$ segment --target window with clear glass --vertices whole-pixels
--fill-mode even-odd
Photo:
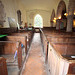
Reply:
[[[34,19],[34,27],[38,27],[42,28],[43,26],[43,21],[42,17],[38,14],[37,14]]]

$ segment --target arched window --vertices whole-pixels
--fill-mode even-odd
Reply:
[[[21,19],[21,11],[19,10],[17,10],[18,22],[19,26],[20,25],[22,24]]]
[[[42,17],[38,14],[37,14],[34,19],[34,27],[44,28],[43,27],[43,21]]]

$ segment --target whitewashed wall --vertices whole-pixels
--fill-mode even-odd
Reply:
[[[4,23],[4,27],[9,27],[8,18],[9,17],[13,18],[14,20],[15,18],[16,24],[18,20],[17,15],[17,10],[21,10],[22,16],[21,15],[22,19],[24,25],[26,21],[26,12],[24,7],[22,3],[18,0],[1,0],[4,6],[4,8],[6,15],[6,22]]]
[[[43,19],[43,26],[46,27],[50,27],[50,12],[45,10],[28,10],[30,11],[26,11],[27,16],[27,20],[28,26],[30,22],[32,25],[33,27],[34,25],[34,18],[38,13]]]

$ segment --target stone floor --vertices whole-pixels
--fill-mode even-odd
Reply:
[[[39,33],[35,33],[33,38],[30,50],[27,61],[23,70],[22,75],[47,75],[45,62],[44,57],[42,50],[41,39],[40,38],[40,34]]]

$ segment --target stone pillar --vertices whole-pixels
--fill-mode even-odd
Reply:
[[[60,19],[56,20],[56,30],[59,30],[60,20],[58,20]]]
[[[68,15],[67,18],[67,32],[72,32],[73,22],[73,15]]]

